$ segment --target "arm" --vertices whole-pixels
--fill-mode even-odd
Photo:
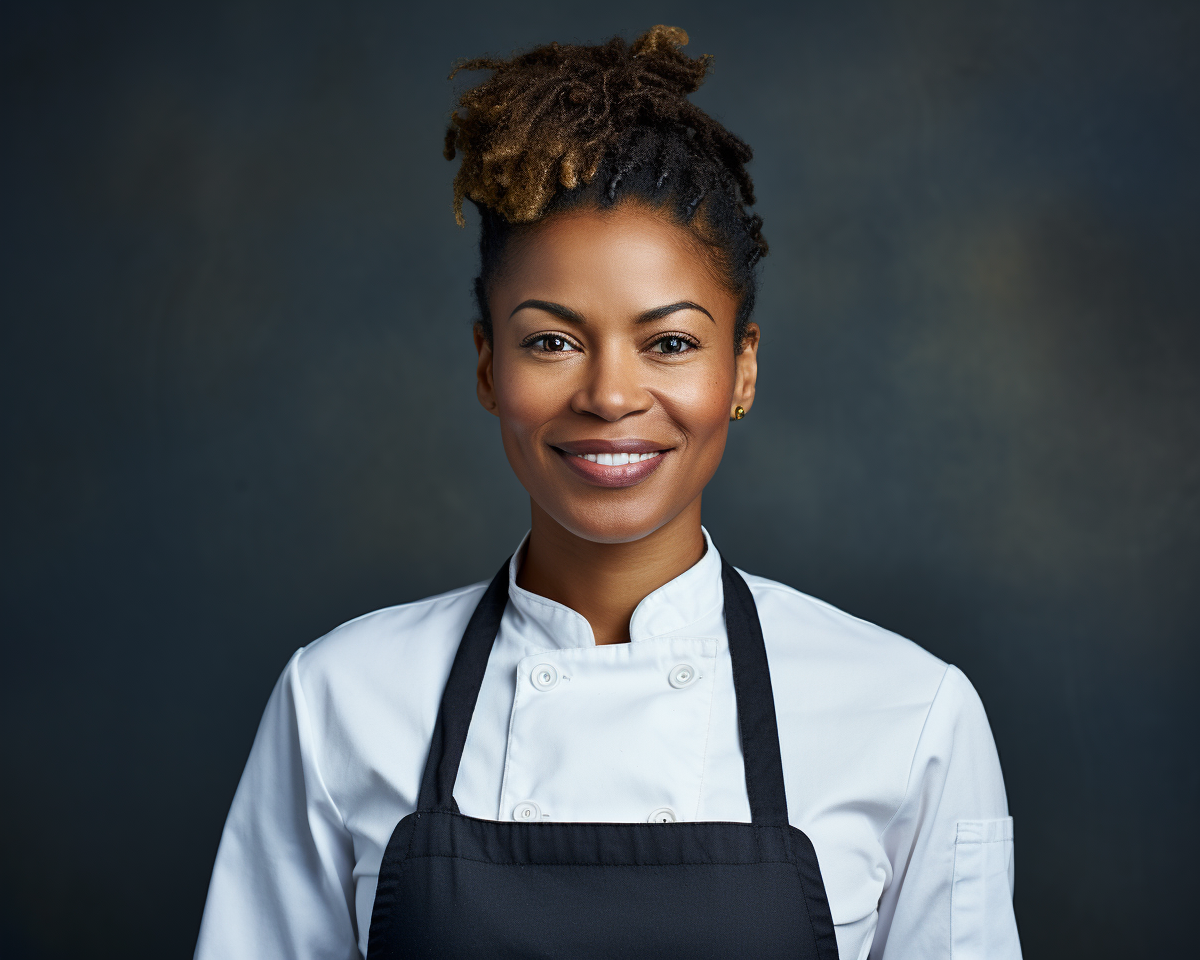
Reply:
[[[298,671],[300,650],[287,665],[269,700],[229,814],[219,846],[195,954],[196,960],[344,960],[358,956],[353,919],[353,845],[314,761],[313,739]]]
[[[1012,903],[1013,875],[1013,836],[998,756],[981,701],[965,676],[954,666],[948,668],[927,716],[915,753],[905,798],[881,838],[893,867],[892,880],[881,896],[879,922],[870,955],[875,960],[1020,960],[1021,955]]]

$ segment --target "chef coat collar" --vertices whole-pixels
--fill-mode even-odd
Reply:
[[[706,621],[699,635],[712,635],[714,623],[719,624],[721,620],[711,615],[722,606],[721,560],[706,529],[702,528],[706,549],[701,559],[685,572],[649,594],[636,607],[631,619],[630,632],[632,642],[668,635],[694,635],[700,621]],[[527,533],[509,563],[509,611],[518,635],[534,647],[545,649],[560,649],[596,645],[590,624],[582,615],[567,606],[519,587],[516,581],[529,537]]]

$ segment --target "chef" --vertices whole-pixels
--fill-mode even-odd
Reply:
[[[509,59],[466,62],[492,76],[464,94],[447,133],[447,158],[462,154],[454,202],[471,201],[481,213],[477,387],[480,403],[497,418],[509,463],[530,496],[531,530],[490,582],[361,616],[294,654],[271,696],[220,842],[197,948],[198,960],[432,957],[1019,958],[1012,903],[1013,831],[995,746],[981,702],[963,673],[903,639],[786,586],[736,570],[701,525],[701,493],[721,462],[727,432],[753,408],[761,330],[750,319],[764,241],[746,166],[750,148],[689,102],[709,63],[684,54],[682,30],[657,26],[631,44],[549,45]]]

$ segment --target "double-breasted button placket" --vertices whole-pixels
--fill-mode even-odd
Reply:
[[[513,703],[502,727],[507,733],[498,814],[507,819],[518,804],[535,799],[551,820],[646,822],[650,812],[667,807],[691,820],[701,800],[706,749],[712,746],[708,731],[719,643],[711,636],[667,637],[638,638],[627,644],[586,645],[529,651],[518,663]],[[580,783],[604,783],[603,790],[579,790]],[[635,765],[628,762],[631,749],[644,759]]]

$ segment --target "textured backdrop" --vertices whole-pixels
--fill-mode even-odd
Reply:
[[[967,671],[990,712],[1017,824],[1017,914],[1027,958],[1181,956],[1192,941],[1200,786],[1195,699],[1200,603],[1200,332],[1196,308],[1200,252],[1198,5],[1188,2],[603,3],[399,4],[49,4],[2,14],[1,306],[3,668],[0,672],[0,952],[6,957],[188,957],[222,823],[271,684],[295,648],[354,615],[487,577],[524,532],[528,505],[504,460],[494,421],[475,404],[470,333],[473,232],[455,228],[440,141],[455,87],[445,78],[454,59],[555,39],[592,41],[666,21],[690,30],[693,52],[714,52],[717,69],[696,100],[750,142],[771,255],[764,261],[762,386],[752,416],[734,427],[725,463],[706,496],[706,522],[728,557],[912,638]]]

